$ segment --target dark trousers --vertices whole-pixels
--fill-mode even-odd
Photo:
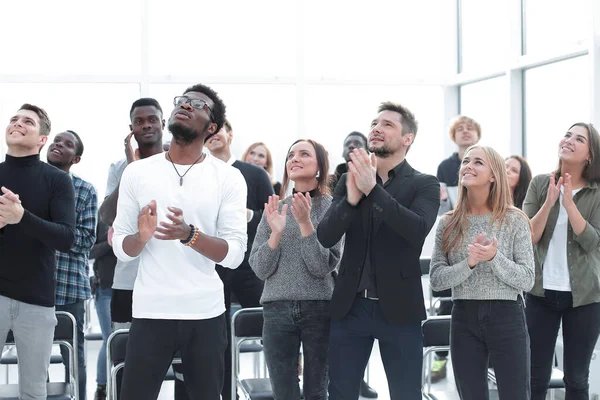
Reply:
[[[525,316],[523,302],[520,298],[518,301],[500,300],[455,300],[452,312],[450,349],[456,384],[462,400],[485,400],[489,398],[487,372],[489,356],[493,357],[500,400],[530,400],[530,345]]]
[[[134,318],[130,329],[120,398],[126,400],[151,400],[157,398],[165,376],[176,352],[180,351],[182,362],[182,370],[186,384],[187,393],[191,399],[219,400],[223,384],[223,365],[225,349],[227,345],[225,319],[225,314],[217,317],[203,320],[155,320]]]
[[[342,320],[332,320],[329,350],[329,399],[334,400],[358,399],[360,386],[366,366],[370,357],[374,339],[378,339],[382,359],[388,381],[391,400],[421,400],[421,373],[423,352],[422,348],[423,342],[421,323],[395,324],[390,323],[384,318],[378,301],[357,298],[348,314]]]
[[[225,354],[224,364],[225,368],[224,373],[224,384],[222,392],[222,400],[230,400],[236,396],[231,393],[232,365],[231,364],[231,311],[232,293],[237,298],[242,308],[255,307],[260,307],[260,300],[264,286],[264,282],[258,278],[247,263],[243,263],[236,269],[231,269],[222,267],[217,265],[216,270],[223,282],[226,312],[225,312],[227,327],[227,348]],[[184,381],[175,380],[175,400],[187,400]],[[174,370],[179,371],[179,366],[173,366]]]
[[[328,341],[330,329],[329,301],[301,301],[278,301],[265,303],[263,311],[264,318],[263,333],[264,352],[275,400],[300,400],[300,390],[298,382],[298,363],[300,343],[303,347],[304,364],[303,381],[303,398],[307,400],[322,400],[327,399],[327,389]]]
[[[56,305],[55,307],[56,311],[64,311],[73,315],[76,321],[77,341],[78,341],[77,348],[78,355],[76,361],[78,364],[78,383],[79,399],[84,400],[86,399],[86,382],[87,378],[84,345],[85,304],[85,300],[79,300],[74,303],[65,305]],[[67,370],[67,375],[69,375],[68,349],[64,346],[60,346],[62,357]]]
[[[527,294],[527,306],[526,310],[527,322],[531,339],[531,376],[532,400],[545,399],[550,379],[558,331],[562,320],[564,355],[564,379],[566,391],[565,400],[578,400],[589,399],[589,369],[592,355],[600,333],[600,302],[578,307],[573,307],[572,293],[545,290],[545,298]]]

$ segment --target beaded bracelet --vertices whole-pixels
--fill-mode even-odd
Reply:
[[[190,233],[187,239],[185,240],[180,240],[180,242],[184,245],[189,245],[189,243],[193,240],[197,230],[192,224],[189,224],[190,230],[191,228]]]
[[[189,246],[189,247],[193,246],[197,239],[198,239],[199,235],[199,231],[196,227],[194,230],[194,234],[190,242],[185,244],[185,246]]]

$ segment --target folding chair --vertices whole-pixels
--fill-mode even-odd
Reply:
[[[423,345],[424,351],[423,356],[422,379],[422,386],[423,398],[429,400],[458,400],[459,396],[457,391],[447,392],[432,392],[431,387],[430,377],[426,375],[426,361],[429,355],[437,351],[450,351],[450,332],[451,316],[435,316],[429,318],[423,322],[422,326],[423,334]],[[489,396],[490,400],[498,399],[498,391],[492,389]]]
[[[108,400],[118,400],[119,397],[117,383],[118,377],[122,375],[122,371],[125,365],[126,353],[129,330],[127,329],[121,329],[113,332],[109,337],[107,341],[107,389],[106,391]],[[170,380],[174,380],[175,376],[172,367],[170,367],[164,379],[165,381]],[[176,364],[181,363],[181,358],[176,355],[171,364]]]
[[[244,395],[248,400],[273,400],[271,384],[268,378],[239,379],[239,360],[242,346],[246,341],[258,340],[262,340],[263,320],[263,310],[260,308],[247,308],[241,309],[234,314],[232,318],[231,332],[232,360],[232,379],[231,383],[232,393],[237,393],[237,386],[241,388]]]
[[[65,382],[51,382],[47,383],[47,399],[52,400],[76,400],[78,397],[78,374],[77,351],[77,345],[76,322],[74,317],[69,313],[61,311],[56,312],[57,323],[54,333],[53,344],[64,345],[68,351],[68,359],[70,373]],[[6,385],[0,385],[0,398],[6,400],[19,400],[19,384],[8,384]],[[7,345],[14,345],[14,338],[11,331],[7,338]],[[59,361],[62,362],[62,356]]]

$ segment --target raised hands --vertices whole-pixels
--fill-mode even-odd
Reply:
[[[168,207],[169,213],[166,217],[172,222],[160,222],[159,226],[156,227],[155,237],[160,240],[186,240],[190,237],[191,231],[191,227],[184,221],[183,212],[181,209],[174,207]]]
[[[283,233],[286,225],[286,219],[288,205],[284,204],[280,213],[278,209],[278,204],[279,196],[275,195],[270,195],[267,203],[265,203],[265,213],[267,222],[273,233],[279,236]]]
[[[572,178],[570,174],[569,173],[565,173],[564,177],[563,186],[563,196],[562,203],[565,208],[568,206],[573,204],[573,191]]]
[[[348,164],[349,175],[353,175],[354,181],[358,190],[366,195],[368,195],[376,184],[376,180],[377,162],[374,154],[369,155],[363,148],[353,150],[350,154],[351,161]]]
[[[356,185],[355,178],[353,173],[349,172],[347,175],[346,184],[346,196],[348,203],[352,205],[352,206],[356,206],[361,199],[363,194]]]
[[[560,189],[563,184],[563,177],[560,177],[557,182],[553,171],[550,175],[550,180],[547,192],[547,197],[545,202],[549,208],[550,207],[554,206],[559,197],[560,193]],[[572,193],[570,197],[572,198]],[[569,180],[570,182],[570,175]]]
[[[147,243],[154,235],[157,228],[157,208],[156,201],[152,200],[149,204],[142,208],[138,217],[138,224],[139,240],[144,243]]]
[[[478,235],[472,243],[468,245],[468,254],[467,263],[470,268],[474,268],[479,262],[492,260],[496,255],[498,244],[496,237],[491,240],[487,238],[484,233]]]
[[[131,141],[133,137],[134,134],[132,130],[126,137],[124,141],[125,149],[125,153],[127,161],[128,164],[132,162],[137,160],[138,158],[135,153],[132,146]]]
[[[299,225],[310,223],[311,202],[311,198],[309,193],[304,194],[300,193],[295,193],[292,198],[292,206],[289,208],[292,213]]]
[[[21,202],[18,195],[14,193],[5,187],[0,188],[2,192],[2,196],[0,196],[0,229],[10,224],[18,224],[21,220],[23,216],[24,212],[24,208],[22,207]]]

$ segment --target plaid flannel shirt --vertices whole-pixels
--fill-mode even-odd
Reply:
[[[77,300],[85,300],[91,298],[91,293],[89,281],[89,269],[88,258],[96,239],[96,231],[98,207],[97,193],[93,185],[74,175],[71,175],[73,182],[75,194],[76,214],[75,240],[72,248],[68,253],[56,252],[56,305],[74,304]]]

